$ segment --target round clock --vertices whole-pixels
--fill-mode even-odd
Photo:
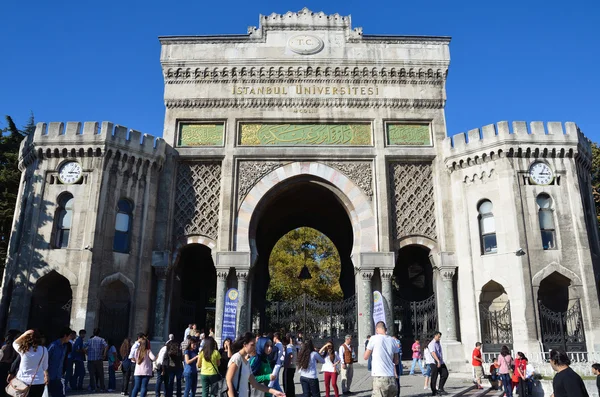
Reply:
[[[78,162],[74,161],[67,161],[60,166],[59,171],[58,177],[60,181],[64,184],[72,184],[78,182],[82,175],[82,167]]]
[[[533,184],[540,185],[549,185],[554,180],[554,175],[552,170],[546,163],[542,162],[535,162],[530,166],[529,173],[530,180]]]

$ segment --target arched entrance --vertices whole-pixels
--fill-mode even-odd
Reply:
[[[170,312],[170,332],[180,336],[176,338],[182,338],[183,333],[190,323],[197,323],[198,330],[213,328],[215,324],[216,284],[216,271],[210,248],[202,244],[190,244],[180,249],[177,264],[172,274],[172,282]]]
[[[36,328],[40,330],[46,338],[47,343],[58,337],[57,333],[63,327],[70,326],[70,320],[72,296],[72,292],[69,280],[55,271],[51,271],[36,282],[32,296],[28,324],[29,329]]]
[[[310,175],[300,175],[281,182],[263,197],[252,219],[250,226],[256,241],[257,259],[250,273],[253,326],[261,331],[271,331],[274,326],[278,327],[285,323],[294,331],[303,330],[305,335],[314,339],[341,338],[347,333],[357,334],[354,270],[351,259],[354,237],[353,227],[346,208],[337,195],[336,187],[323,179]],[[267,302],[266,295],[270,280],[268,265],[271,252],[280,238],[290,231],[301,227],[308,227],[318,230],[329,238],[338,250],[340,261],[340,271],[339,280],[344,301],[333,303],[319,297],[304,297],[288,302]],[[290,278],[297,279],[299,274],[290,274]]]
[[[483,349],[486,352],[500,352],[501,347],[505,345],[512,349],[513,343],[512,322],[511,317],[510,304],[507,293],[502,285],[492,280],[483,286],[480,296],[479,302],[481,330]]]
[[[583,352],[587,350],[580,301],[575,295],[569,278],[555,270],[540,282],[538,293],[539,314],[543,345],[545,351],[558,348],[573,352]]]
[[[101,284],[100,299],[99,318],[98,325],[104,337],[116,346],[119,346],[126,337],[131,336],[129,332],[130,314],[130,294],[129,289],[120,279]]]
[[[422,343],[431,340],[435,331],[438,327],[437,310],[433,282],[433,268],[429,259],[430,249],[424,246],[415,244],[402,247],[398,252],[396,264],[394,271],[394,318],[400,321],[401,330],[393,330],[400,334],[403,350],[403,359],[411,359],[411,346],[416,338],[420,338]]]

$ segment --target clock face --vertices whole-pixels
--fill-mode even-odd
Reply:
[[[58,176],[60,181],[64,184],[72,184],[76,182],[81,178],[82,174],[82,167],[78,162],[74,161],[68,161],[61,166],[59,170],[59,174]]]
[[[531,182],[538,185],[549,185],[553,181],[554,177],[553,171],[551,169],[546,163],[541,162],[537,162],[532,164],[529,171],[530,177]]]

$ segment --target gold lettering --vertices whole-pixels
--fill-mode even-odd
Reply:
[[[323,93],[323,87],[319,87],[317,88],[320,95],[324,94]]]
[[[282,93],[283,95],[287,95],[286,87],[282,87]]]
[[[244,96],[246,93],[247,95],[250,88],[249,86],[245,86],[244,89]]]
[[[337,95],[338,89],[337,87],[333,87],[332,89],[332,93],[333,95]]]
[[[361,87],[360,91],[361,93],[361,95],[365,95],[366,91],[365,87]]]
[[[310,95],[311,93],[310,87],[305,87],[304,90],[304,94],[306,94]]]
[[[296,94],[300,95],[301,93],[302,95],[302,90],[300,85],[296,85]]]
[[[352,87],[353,93],[353,95],[357,95],[358,87]]]
[[[377,86],[375,89],[376,95],[379,95],[379,90]]]
[[[326,94],[329,95],[330,93],[330,91],[331,87],[327,86],[325,90],[326,90]]]
[[[374,91],[372,87],[369,87],[368,90],[368,95],[373,95]]]
[[[268,95],[272,93],[272,89],[271,87],[267,87],[266,92],[267,96]]]

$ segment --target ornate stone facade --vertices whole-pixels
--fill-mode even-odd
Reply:
[[[513,349],[533,353],[550,346],[542,315],[534,306],[540,301],[561,315],[583,306],[572,323],[579,325],[563,346],[589,351],[600,350],[600,332],[592,321],[600,316],[596,279],[600,278],[598,235],[590,184],[591,150],[589,142],[574,123],[499,123],[448,138],[445,121],[446,83],[450,58],[448,37],[371,36],[351,26],[350,17],[303,11],[263,16],[245,35],[161,37],[161,62],[164,79],[165,120],[162,140],[110,123],[43,123],[22,143],[19,166],[23,173],[0,302],[0,327],[26,329],[30,318],[42,317],[49,328],[68,324],[75,329],[108,325],[114,339],[148,330],[157,341],[164,341],[170,332],[180,336],[188,323],[196,321],[222,339],[226,298],[237,297],[236,332],[265,327],[252,314],[265,311],[269,249],[284,233],[301,226],[315,227],[331,238],[340,253],[345,298],[356,305],[357,340],[373,333],[372,310],[374,290],[382,292],[388,329],[397,326],[398,283],[412,281],[401,298],[412,304],[427,302],[430,328],[441,328],[449,365],[460,371],[475,342],[486,338],[486,323],[473,312],[479,307],[504,307]],[[76,183],[62,182],[58,175],[68,161],[78,161],[82,172]],[[537,184],[530,169],[538,161],[553,175],[549,184]]]

